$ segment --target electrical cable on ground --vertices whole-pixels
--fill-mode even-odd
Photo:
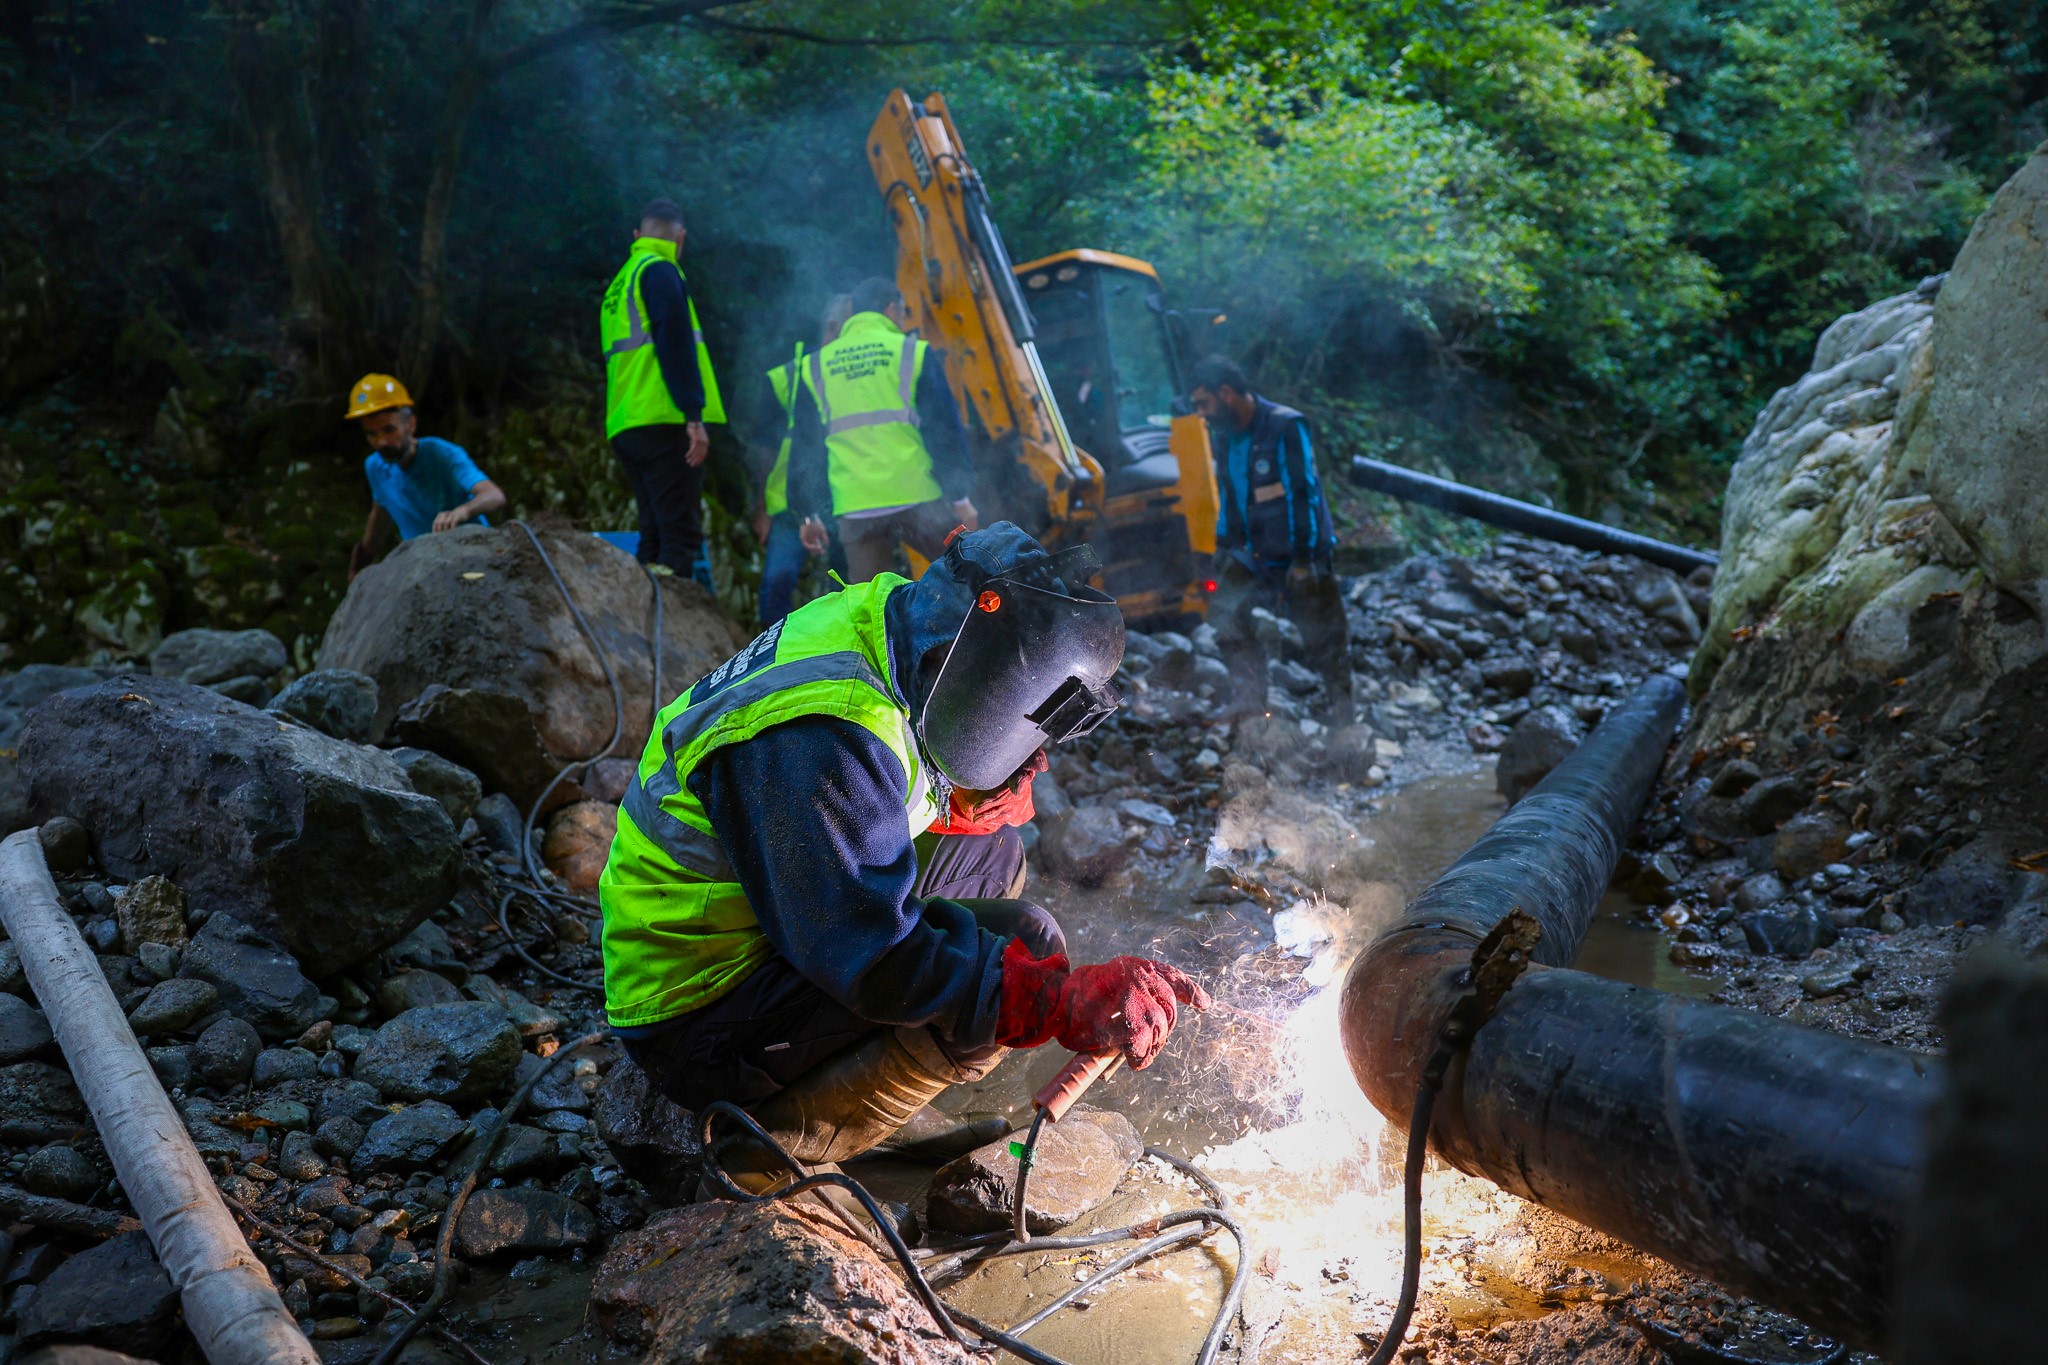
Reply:
[[[1196,1365],[1213,1365],[1229,1326],[1237,1316],[1247,1273],[1248,1240],[1219,1187],[1190,1163],[1152,1146],[1145,1151],[1191,1178],[1215,1204],[1173,1212],[1140,1224],[1078,1236],[1019,1240],[1006,1231],[980,1234],[948,1249],[949,1253],[972,1247],[986,1257],[1093,1248],[1127,1240],[1142,1244],[1096,1273],[1025,1322],[1005,1331],[941,1300],[914,1254],[862,1184],[840,1171],[808,1173],[754,1119],[737,1106],[721,1101],[706,1106],[699,1116],[699,1140],[705,1154],[704,1173],[725,1197],[747,1205],[778,1201],[827,1186],[846,1190],[858,1201],[884,1237],[910,1285],[943,1333],[965,1349],[986,1351],[960,1336],[960,1325],[985,1341],[1035,1365],[1065,1365],[1069,1363],[1021,1340],[1020,1335],[1114,1277],[1149,1258],[1202,1241],[1216,1226],[1230,1232],[1237,1245],[1236,1262],[1225,1294],[1196,1359]],[[797,1179],[772,1193],[755,1195],[734,1186],[719,1162],[718,1149],[728,1138],[712,1138],[713,1120],[728,1118],[776,1156]],[[1041,1125],[1036,1120],[1019,1156],[1020,1177],[1029,1167]],[[1020,1179],[1014,1220],[1023,1224],[1023,1183]]]
[[[497,903],[496,918],[508,946],[532,970],[563,986],[602,995],[603,985],[580,980],[541,963],[518,939],[510,924],[510,905],[519,897],[560,904],[587,918],[600,918],[599,907],[586,898],[548,887],[534,851],[534,826],[552,794],[572,771],[584,770],[612,754],[624,736],[623,693],[617,677],[596,634],[573,597],[552,558],[530,526],[521,519],[510,522],[525,534],[591,649],[611,691],[615,721],[610,740],[594,754],[568,762],[558,769],[525,813],[520,840],[520,862],[527,884],[522,885],[500,877],[499,884],[505,888]],[[652,597],[650,722],[662,705],[663,596],[658,578],[642,563]]]

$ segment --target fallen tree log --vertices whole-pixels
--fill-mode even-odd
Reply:
[[[39,1195],[8,1185],[0,1185],[0,1216],[27,1223],[42,1229],[80,1238],[107,1238],[122,1233],[143,1230],[139,1220],[110,1210],[98,1209],[57,1198]]]
[[[318,1357],[284,1306],[266,1271],[240,1232],[128,1025],[94,958],[60,903],[34,830],[0,840],[0,917],[19,954],[24,972],[46,1014],[119,1178],[162,1264],[181,1295],[186,1324],[212,1365],[317,1365]]]

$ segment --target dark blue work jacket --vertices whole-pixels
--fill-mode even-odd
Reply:
[[[1213,431],[1219,489],[1218,554],[1237,558],[1253,570],[1268,574],[1285,571],[1296,563],[1328,566],[1334,547],[1334,530],[1317,472],[1308,426],[1303,414],[1254,394],[1255,412],[1247,428],[1232,433]]]

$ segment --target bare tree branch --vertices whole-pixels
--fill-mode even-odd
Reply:
[[[1043,39],[1020,37],[993,37],[963,34],[871,37],[829,35],[783,25],[752,24],[724,19],[708,14],[692,16],[692,23],[699,28],[745,35],[782,38],[825,46],[871,48],[966,45],[1062,49],[1076,47],[1141,47],[1155,45],[1139,39],[1100,38]]]
[[[593,8],[579,20],[553,32],[534,37],[490,58],[487,69],[492,77],[545,56],[603,37],[696,16],[748,0],[667,0],[663,3],[630,4],[618,3]]]

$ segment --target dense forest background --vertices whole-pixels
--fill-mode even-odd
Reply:
[[[199,623],[269,626],[308,657],[366,510],[360,436],[339,420],[346,384],[365,369],[397,369],[421,399],[424,430],[463,442],[524,512],[550,507],[593,526],[630,526],[629,500],[602,442],[595,308],[641,200],[668,193],[690,211],[687,264],[718,366],[745,417],[753,384],[835,288],[888,268],[893,248],[860,141],[890,87],[947,93],[1017,258],[1091,244],[1153,259],[1177,302],[1226,310],[1217,338],[1271,392],[1315,417],[1325,458],[1373,454],[1698,544],[1715,539],[1719,486],[1761,399],[1799,373],[1828,321],[1944,268],[1989,194],[2048,131],[2048,15],[1992,0],[1628,0],[1597,6],[1518,0],[464,0],[0,0],[0,665],[145,652],[161,631]],[[744,510],[743,420],[717,442],[721,499]],[[1384,535],[1390,506],[1349,495],[1340,509],[1348,541]],[[746,551],[742,519],[718,516],[719,552],[730,570]]]

